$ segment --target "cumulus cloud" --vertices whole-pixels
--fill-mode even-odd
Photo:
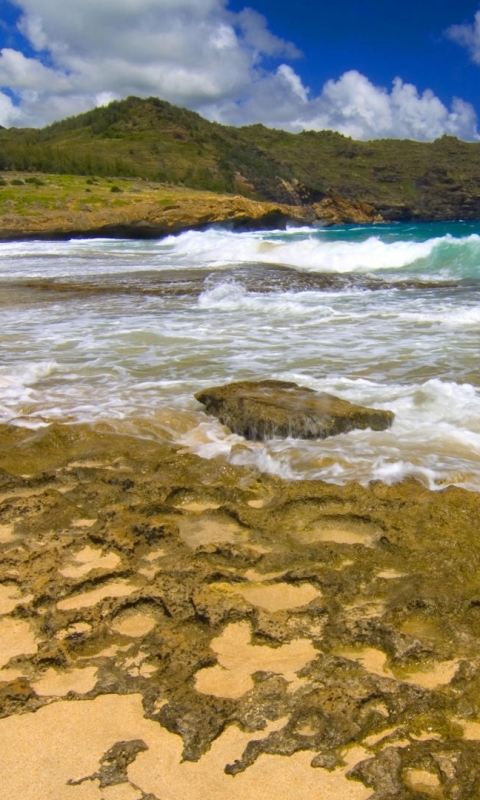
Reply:
[[[208,115],[222,122],[236,125],[256,122],[260,119],[266,125],[294,131],[332,129],[356,139],[395,138],[409,138],[427,141],[449,134],[467,140],[478,140],[476,112],[470,104],[455,97],[449,110],[429,89],[420,94],[415,86],[396,78],[390,91],[383,87],[377,87],[362,74],[354,70],[346,72],[337,80],[327,80],[320,95],[313,98],[291,67],[282,65],[273,73],[263,77],[251,86],[248,99],[240,105],[236,103],[224,103],[206,108]]]
[[[55,0],[12,0],[21,11],[18,27],[34,52],[34,57],[9,47],[0,52],[0,125],[40,125],[132,94],[142,96],[154,95],[197,111],[212,119],[235,125],[258,122],[288,130],[333,129],[355,138],[401,137],[429,140],[448,132],[464,139],[478,139],[474,107],[456,98],[449,109],[429,90],[421,92],[398,77],[390,88],[375,86],[367,77],[353,70],[327,82],[319,95],[314,96],[290,63],[301,55],[296,46],[270,32],[266,18],[249,7],[236,14],[228,10],[228,0],[70,0],[62,6]]]
[[[451,39],[467,49],[472,59],[475,63],[480,64],[480,10],[474,15],[474,20],[472,24],[461,24],[449,26],[445,34]]]

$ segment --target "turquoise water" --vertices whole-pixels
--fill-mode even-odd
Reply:
[[[0,420],[36,428],[52,421],[105,421],[138,434],[176,442],[208,458],[218,455],[238,463],[249,463],[291,478],[309,476],[337,482],[379,479],[391,482],[412,474],[434,489],[453,482],[477,491],[480,486],[480,390],[479,339],[480,309],[480,223],[360,225],[237,233],[220,229],[188,233],[158,241],[89,240],[0,244]],[[273,441],[262,444],[246,443],[206,416],[192,395],[200,388],[239,379],[287,379],[360,403],[394,410],[396,422],[388,433],[355,432],[321,442]]]

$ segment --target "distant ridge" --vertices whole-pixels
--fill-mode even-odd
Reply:
[[[142,178],[191,188],[243,195],[250,198],[294,205],[311,205],[330,197],[339,197],[371,204],[385,220],[425,220],[480,219],[480,143],[467,143],[446,135],[432,143],[402,140],[355,141],[332,131],[311,131],[294,134],[257,125],[237,128],[210,122],[194,112],[174,106],[160,99],[130,97],[38,129],[0,129],[0,169],[36,171],[50,173]]]

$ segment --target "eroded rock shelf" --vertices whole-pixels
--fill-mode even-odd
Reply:
[[[395,486],[336,486],[314,481],[287,482],[217,460],[208,461],[101,427],[51,425],[38,431],[0,426],[0,744],[2,751],[2,797],[29,800],[58,797],[82,800],[203,800],[206,789],[213,800],[319,797],[323,800],[401,800],[430,797],[455,799],[480,797],[480,593],[478,539],[480,496],[453,487],[433,494],[412,480]]]

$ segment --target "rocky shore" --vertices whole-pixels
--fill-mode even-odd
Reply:
[[[53,425],[34,431],[7,425],[0,427],[0,743],[2,751],[2,797],[18,800],[169,800],[305,798],[328,800],[477,799],[480,795],[480,594],[478,542],[479,495],[451,487],[433,494],[417,483],[334,486],[317,481],[288,482],[216,459],[206,461],[169,446],[122,434],[109,426]]]
[[[0,241],[35,239],[64,239],[80,237],[158,238],[192,229],[201,229],[215,224],[230,225],[236,228],[268,228],[283,227],[287,224],[311,224],[317,222],[328,224],[351,222],[368,223],[382,221],[381,216],[368,204],[333,196],[311,205],[287,205],[279,203],[255,201],[239,195],[225,195],[199,191],[146,181],[119,179],[93,179],[89,177],[19,173],[9,173],[0,188]]]

